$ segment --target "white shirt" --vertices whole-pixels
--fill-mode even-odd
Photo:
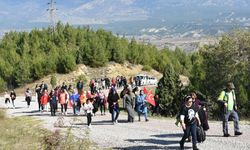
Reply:
[[[92,103],[86,104],[88,103],[85,103],[83,109],[88,113],[92,113],[93,107]]]

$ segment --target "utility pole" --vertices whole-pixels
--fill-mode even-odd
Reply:
[[[55,0],[50,0],[49,4],[48,2],[48,6],[49,6],[47,10],[49,13],[50,23],[50,27],[52,30],[52,35],[54,33],[55,29],[55,24],[56,20],[55,22],[56,9],[57,11],[58,9],[57,10],[55,4],[56,4]]]

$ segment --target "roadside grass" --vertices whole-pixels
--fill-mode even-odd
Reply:
[[[41,150],[80,150],[99,149],[87,138],[78,138],[73,135],[70,127],[66,132],[62,132],[59,130],[52,132],[41,127],[41,121],[37,120],[30,117],[23,117],[7,118],[4,111],[0,109],[0,149],[9,150],[17,149],[22,150],[40,149]]]

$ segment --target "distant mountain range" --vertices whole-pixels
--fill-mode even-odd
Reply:
[[[115,34],[130,36],[154,35],[160,37],[170,37],[186,38],[184,37],[198,38],[208,36],[216,36],[233,29],[241,28],[248,29],[250,25],[250,0],[73,0],[57,0],[57,18],[63,22],[68,22],[74,25],[88,25],[94,29],[103,28],[111,31]],[[0,34],[11,29],[24,30],[29,30],[35,27],[39,28],[48,26],[48,15],[46,11],[47,6],[45,1],[37,0],[25,0],[25,8],[19,0],[14,0],[12,1],[0,1],[0,5],[1,9],[0,14],[0,21],[3,22],[0,26]],[[9,8],[16,8],[15,11]],[[11,10],[15,12],[10,12]]]
[[[147,13],[147,19],[141,20],[127,21],[110,23],[105,25],[98,25],[94,27],[103,27],[116,33],[128,35],[144,35],[142,34],[174,37],[201,37],[209,35],[218,35],[225,32],[229,31],[233,29],[242,28],[248,28],[250,25],[250,0],[183,0],[175,1],[177,0],[138,0],[133,4],[139,6],[144,9]]]

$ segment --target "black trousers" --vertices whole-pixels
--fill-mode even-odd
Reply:
[[[63,107],[66,113],[67,111],[67,103],[65,104],[61,104],[61,112],[63,112]]]
[[[50,103],[51,116],[55,116],[56,110],[57,108],[57,104],[55,103]]]
[[[8,98],[5,99],[5,104],[10,103],[10,99]]]
[[[91,113],[87,113],[87,125],[89,126],[91,124],[92,118],[92,114]]]
[[[26,101],[28,106],[30,106],[31,98],[32,97],[26,97]]]
[[[180,143],[184,144],[186,139],[190,136],[190,132],[192,136],[192,141],[193,147],[196,147],[197,139],[196,126],[196,122],[193,123],[189,125],[186,125],[186,131],[185,129],[184,134],[180,142]]]

